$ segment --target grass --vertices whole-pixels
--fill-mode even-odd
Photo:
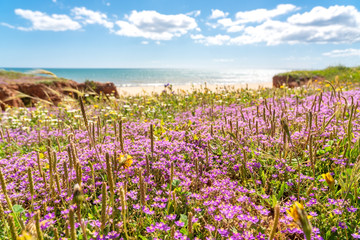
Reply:
[[[10,71],[0,70],[0,77],[4,77],[10,79],[16,79],[28,76],[30,75],[14,71]]]
[[[331,66],[327,68],[322,70],[301,71],[297,71],[287,72],[279,75],[283,75],[288,76],[289,75],[294,77],[298,79],[303,77],[310,78],[316,76],[322,76],[326,78],[326,80],[333,82],[337,81],[344,82],[350,81],[353,82],[360,82],[360,66],[356,67],[347,67],[339,65],[340,66]]]
[[[339,81],[292,89],[240,89],[224,88],[214,93],[207,88],[174,94],[168,85],[160,95],[120,97],[87,96],[84,102],[68,98],[57,108],[40,103],[35,108],[9,108],[0,115],[0,171],[2,175],[0,193],[0,239],[10,239],[24,234],[46,239],[168,239],[267,239],[271,236],[276,239],[352,239],[359,236],[360,203],[359,199],[360,141],[360,91],[357,83],[345,84]]]
[[[31,73],[22,73],[14,71],[10,71],[2,70],[0,68],[0,77],[2,81],[5,81],[5,83],[13,83],[13,80],[17,80],[21,82],[25,82],[42,83],[46,85],[52,85],[53,82],[58,81],[67,81],[67,79],[61,78],[57,78],[53,73],[43,70],[38,70],[34,71]],[[54,77],[49,77],[49,76],[53,76]]]

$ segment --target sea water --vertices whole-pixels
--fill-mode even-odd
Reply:
[[[195,85],[207,83],[208,84],[238,84],[271,82],[273,76],[279,73],[287,71],[286,69],[247,69],[225,70],[182,69],[138,68],[99,69],[94,68],[45,68],[45,70],[49,71],[60,77],[70,79],[80,82],[88,80],[103,82],[112,82],[119,87],[144,86],[161,86],[166,84],[179,85]],[[5,70],[11,70],[20,72],[29,73],[36,69],[30,68],[5,68]]]

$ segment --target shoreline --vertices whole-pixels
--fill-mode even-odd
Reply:
[[[194,90],[198,90],[203,91],[205,87],[214,92],[217,92],[226,89],[247,89],[245,88],[251,89],[268,88],[272,88],[273,86],[272,82],[262,82],[264,83],[259,83],[237,84],[212,84],[190,85],[173,85],[172,88],[173,92],[178,93],[183,93],[190,92]],[[119,95],[128,96],[144,95],[155,94],[159,94],[165,89],[163,85],[161,86],[148,86],[126,87],[117,87]]]

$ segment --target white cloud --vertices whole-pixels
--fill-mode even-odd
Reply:
[[[107,15],[103,13],[97,11],[93,11],[85,8],[86,7],[76,7],[71,10],[74,15],[75,15],[75,19],[80,20],[84,23],[82,24],[98,24],[103,26],[109,29],[111,29],[114,27],[114,23],[108,21]]]
[[[219,10],[213,10],[211,18],[222,18],[217,20],[217,24],[213,24],[209,23],[208,25],[212,26],[214,28],[221,26],[229,33],[239,32],[243,30],[246,24],[253,23],[261,23],[276,17],[287,14],[294,11],[298,9],[295,5],[289,4],[279,4],[276,8],[271,10],[263,9],[259,9],[248,11],[237,12],[235,16],[235,20],[230,19],[225,17],[229,14],[225,14]]]
[[[206,37],[204,35],[200,34],[197,34],[189,36],[192,38],[190,39],[197,40],[203,39]]]
[[[283,21],[270,19],[281,14],[284,14],[297,8],[295,6],[287,4],[288,5],[279,5],[276,9],[264,11],[260,9],[252,11],[253,15],[251,16],[244,12],[237,14],[237,20],[234,21],[229,18],[220,19],[216,22],[224,27],[228,33],[242,32],[237,35],[232,34],[230,39],[222,41],[222,44],[235,45],[241,45],[263,43],[267,45],[290,44],[305,44],[303,43],[332,44],[348,43],[360,42],[360,13],[354,6],[340,6],[336,5],[328,8],[318,7],[313,8],[311,11],[300,14],[296,14]],[[205,41],[205,39],[211,39],[217,36],[204,36],[202,41],[197,41],[211,46],[212,41]],[[265,21],[256,25],[247,25],[250,23],[258,22]],[[262,12],[263,17],[258,16]]]
[[[243,30],[245,26],[246,25],[238,25],[241,24],[237,21],[233,21],[229,18],[222,18],[224,19],[219,19],[217,22],[225,28],[227,32],[239,32]]]
[[[220,10],[216,9],[211,9],[212,14],[211,15],[209,18],[211,19],[224,18],[227,16],[228,16],[229,13],[226,13]]]
[[[243,34],[231,40],[231,43],[239,45],[247,44],[260,43],[262,42],[268,45],[276,45],[285,43],[287,44],[310,43],[317,43],[319,44],[332,43],[336,44],[341,43],[351,43],[356,41],[360,41],[360,29],[335,25],[331,25],[322,27],[314,26],[300,26],[291,24],[287,22],[273,21],[269,20],[262,24],[255,27],[246,27]]]
[[[236,13],[235,17],[238,23],[246,23],[255,22],[259,23],[274,18],[278,16],[287,14],[294,11],[298,9],[295,5],[289,4],[281,4],[276,6],[276,8],[271,10],[263,9],[258,9],[250,11],[238,12]]]
[[[328,8],[321,7],[317,7],[313,8],[310,12],[306,12],[302,14],[296,14],[288,18],[288,22],[294,24],[298,25],[311,26],[320,26],[318,27],[333,25],[341,25],[351,27],[355,27],[360,25],[360,16],[358,10],[353,6],[340,6],[336,5]]]
[[[161,14],[155,11],[143,11],[139,12],[133,11],[129,16],[125,16],[127,21],[117,21],[116,23],[120,28],[120,30],[115,31],[115,33],[122,36],[135,37],[142,37],[147,39],[156,40],[170,40],[175,37],[178,37],[187,33],[188,31],[197,29],[197,24],[194,18],[191,17],[184,14],[171,15],[167,15]]]
[[[16,14],[26,19],[31,21],[32,25],[32,26],[28,28],[20,27],[17,29],[21,30],[25,30],[32,31],[30,30],[52,31],[58,31],[77,30],[81,28],[81,25],[77,22],[71,19],[69,16],[56,14],[48,15],[44,13],[37,11],[26,10],[20,9],[15,9],[15,14]]]
[[[324,56],[335,57],[347,57],[356,56],[360,56],[360,49],[354,49],[350,48],[350,49],[337,50],[333,50],[329,52],[323,53]]]
[[[52,0],[53,3],[56,3],[58,1],[56,0]]]
[[[186,15],[190,16],[197,17],[201,14],[201,11],[199,10],[194,10],[196,11],[192,11],[186,14]]]
[[[223,35],[219,34],[215,36],[204,36],[200,34],[196,34],[198,35],[191,35],[191,38],[196,41],[194,42],[201,43],[207,46],[214,45],[220,46],[226,44],[230,42],[231,37],[227,35]]]
[[[142,41],[141,44],[146,45],[150,44],[149,43],[148,41]]]
[[[7,23],[1,22],[0,21],[0,25],[6,27],[13,29],[15,29],[15,27],[14,26]]]
[[[242,31],[245,27],[244,25],[239,25],[241,26],[237,25],[233,25],[235,26],[230,26],[227,30],[227,32],[231,33],[238,32]]]

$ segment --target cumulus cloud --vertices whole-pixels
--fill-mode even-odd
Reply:
[[[281,4],[276,6],[276,8],[271,10],[263,9],[258,9],[250,11],[238,12],[236,13],[235,17],[238,23],[246,23],[255,22],[259,23],[282,15],[287,14],[294,11],[298,9],[295,5],[289,4]]]
[[[226,31],[230,33],[231,32],[238,32],[242,31],[245,27],[246,26],[237,21],[233,21],[232,19],[228,18],[222,18],[224,19],[219,19],[217,22],[218,24],[223,26],[226,30]]]
[[[76,20],[80,20],[84,23],[82,24],[98,24],[103,26],[109,29],[111,29],[114,27],[114,23],[110,22],[108,19],[106,14],[96,11],[94,11],[87,9],[84,7],[76,7],[71,10],[74,15]]]
[[[259,9],[248,11],[243,11],[235,13],[235,19],[227,18],[227,14],[219,10],[212,10],[212,15],[209,17],[213,19],[218,18],[217,24],[208,23],[208,24],[214,28],[220,26],[225,29],[229,33],[241,32],[245,27],[246,24],[253,23],[261,23],[279,16],[287,14],[294,11],[299,9],[295,5],[289,4],[280,4],[274,9],[269,10],[265,9]]]
[[[117,21],[116,23],[120,30],[115,31],[115,33],[122,36],[133,37],[142,37],[147,39],[156,40],[170,40],[176,37],[181,36],[192,30],[197,29],[197,24],[195,19],[185,14],[167,15],[161,14],[155,11],[134,11],[128,16],[126,16],[126,21]]]
[[[77,22],[71,19],[69,16],[65,15],[55,14],[49,15],[45,13],[39,11],[35,11],[20,9],[15,9],[15,14],[16,14],[30,21],[31,21],[32,26],[28,28],[20,27],[17,29],[21,30],[25,30],[32,31],[30,30],[53,31],[58,31],[77,30],[81,28],[81,25]]]
[[[335,25],[323,26],[325,27],[309,26],[305,27],[291,24],[287,22],[273,21],[268,21],[256,27],[247,27],[242,35],[234,38],[230,42],[239,45],[264,42],[268,45],[276,45],[284,43],[290,44],[305,43],[318,43],[322,44],[327,43],[332,43],[336,44],[341,43],[349,43],[360,40],[360,29],[352,29],[354,28]]]
[[[313,8],[310,12],[306,12],[302,14],[296,14],[288,18],[288,22],[292,24],[308,26],[320,26],[318,27],[333,25],[341,25],[351,27],[356,27],[360,25],[360,16],[358,10],[353,6],[341,6],[335,5],[328,8],[321,7],[317,7]]]
[[[226,13],[220,10],[216,9],[211,9],[212,14],[211,14],[209,18],[211,19],[224,18],[224,17],[228,16],[229,13]]]
[[[327,8],[323,7],[315,7],[306,12],[294,12],[300,9],[293,4],[281,4],[272,9],[259,9],[238,12],[231,18],[228,13],[218,9],[213,9],[205,24],[213,29],[208,28],[210,34],[198,34],[201,30],[196,21],[201,12],[198,10],[182,14],[167,15],[152,11],[133,11],[120,20],[115,22],[102,12],[90,10],[84,7],[76,7],[72,9],[70,14],[48,14],[44,12],[20,9],[15,9],[15,14],[30,21],[29,27],[23,26],[19,27],[8,23],[0,23],[1,26],[26,31],[40,30],[45,31],[57,31],[78,30],[87,25],[98,24],[108,29],[112,33],[122,36],[143,38],[143,44],[150,40],[158,41],[169,40],[191,33],[190,37],[196,42],[205,45],[237,45],[260,44],[272,45],[287,44],[305,44],[309,43],[324,44],[346,44],[360,42],[360,12],[356,7],[335,5]],[[353,50],[346,52],[334,52],[333,55],[350,54],[355,54]]]
[[[244,12],[237,14],[235,22],[228,18],[219,19],[218,23],[222,25],[228,33],[242,32],[239,34],[232,35],[229,39],[221,42],[222,44],[231,45],[241,45],[263,43],[267,45],[290,44],[310,43],[325,44],[330,43],[335,44],[360,42],[360,12],[353,6],[340,6],[336,5],[328,8],[316,7],[308,12],[300,13],[291,16],[284,21],[270,19],[298,8],[292,5],[287,4],[285,5],[280,5],[274,10],[259,10],[249,11],[255,14],[251,16]],[[212,40],[215,36],[203,36],[203,41],[197,41],[211,46],[213,42],[206,39]],[[250,22],[262,22],[256,25],[249,25]],[[215,42],[213,45],[218,45],[219,42]],[[262,11],[262,14],[257,14]]]
[[[333,50],[329,52],[323,53],[324,56],[335,57],[347,57],[356,56],[360,56],[360,49],[355,49],[351,48],[349,49],[337,50]]]

